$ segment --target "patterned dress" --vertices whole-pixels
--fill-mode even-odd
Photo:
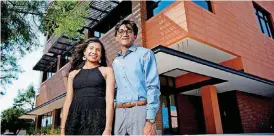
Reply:
[[[106,86],[106,82],[102,74],[99,69],[99,66],[91,69],[81,69],[78,74],[74,77],[73,84],[73,99],[70,106],[68,116],[66,121],[65,132],[66,135],[102,135],[105,127],[106,119],[106,105],[105,98]]]

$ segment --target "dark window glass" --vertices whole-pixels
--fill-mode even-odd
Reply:
[[[145,2],[147,3],[147,17],[148,19],[156,15],[169,6],[176,1],[174,0],[165,1],[157,0],[152,0],[154,1],[149,1]]]
[[[200,1],[193,0],[194,3],[207,10],[211,12],[212,12],[212,7],[210,1],[202,0],[198,0]]]
[[[158,6],[153,10],[153,14],[156,15],[164,9],[166,8],[174,2],[173,0],[171,1],[154,1],[158,3]]]
[[[253,2],[255,13],[257,17],[256,17],[258,25],[261,31],[261,32],[270,37],[273,38],[273,28],[270,17],[270,13],[269,13],[264,9],[258,5],[254,2]]]

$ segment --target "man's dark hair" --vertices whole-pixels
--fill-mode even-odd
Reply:
[[[129,29],[133,31],[135,36],[137,36],[138,32],[138,28],[135,22],[130,20],[124,20],[120,21],[120,22],[116,24],[115,29],[115,36],[117,36],[117,33],[121,25],[126,25],[127,29]]]

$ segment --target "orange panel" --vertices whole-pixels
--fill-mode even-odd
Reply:
[[[146,48],[152,48],[155,46],[160,45],[167,46],[172,44],[182,39],[186,36],[187,32],[180,26],[174,22],[169,18],[162,13],[152,18],[148,21],[145,23],[146,41]]]
[[[273,80],[274,75],[264,73],[271,73],[274,69],[274,45],[274,40],[262,33],[257,22],[252,1],[237,2],[231,1],[223,2],[211,1],[213,13],[208,11],[197,5],[191,1],[180,1],[173,4],[165,9],[157,15],[153,17],[145,23],[146,38],[147,48],[152,48],[160,44],[160,45],[169,46],[182,40],[187,37],[191,38],[195,40],[213,47],[238,57],[245,59],[249,59],[256,67],[256,68],[248,62],[245,61],[241,64],[235,66],[235,69],[240,69],[245,64],[245,72],[268,79]],[[270,13],[273,19],[274,15],[273,1],[269,2],[255,1]],[[179,20],[183,20],[179,24],[173,21],[175,16]],[[241,7],[245,5],[244,9]]]
[[[201,93],[203,105],[205,120],[206,130],[208,134],[222,134],[223,132],[221,120],[220,114],[218,101],[216,87],[214,86],[205,86],[201,88]]]
[[[246,66],[245,71],[254,75],[273,80],[273,76],[267,75],[265,69],[269,74],[274,68],[274,60],[270,60],[274,57],[269,53],[274,47],[274,40],[262,33],[258,24],[254,11],[254,7],[252,1],[246,1],[242,2],[230,1],[222,2],[212,1],[213,13],[208,11],[197,5],[191,1],[186,1],[188,2],[184,2],[184,7],[186,11],[186,15],[188,31],[188,37],[189,37],[218,49],[243,58],[247,58],[251,60],[256,65],[255,69],[253,65],[246,64],[242,64]],[[270,13],[272,17],[272,21],[274,17],[274,10],[273,6],[274,2],[256,1],[256,3],[262,7]],[[242,7],[246,7],[243,9]]]
[[[187,73],[187,74],[177,77],[175,81],[176,87],[177,88],[193,84],[203,81],[208,80],[211,78],[209,77],[193,73]]]
[[[187,74],[177,77],[175,81],[176,85],[176,89],[177,88],[193,84],[204,81],[211,79],[210,77],[206,76],[193,73],[187,73]],[[221,65],[226,66],[230,68],[232,68],[236,70],[242,70],[243,68],[243,66],[241,58],[237,58],[233,59],[220,63]]]
[[[220,63],[221,65],[226,66],[230,68],[232,68],[236,70],[242,70],[245,68],[243,66],[241,57],[239,57],[234,59],[233,59],[223,62]]]

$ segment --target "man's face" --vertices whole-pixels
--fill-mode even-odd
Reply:
[[[133,43],[136,38],[136,36],[134,36],[134,33],[132,27],[129,25],[123,25],[125,24],[121,25],[117,32],[117,34],[115,38],[117,42],[119,42],[121,46],[128,47],[130,47]]]

